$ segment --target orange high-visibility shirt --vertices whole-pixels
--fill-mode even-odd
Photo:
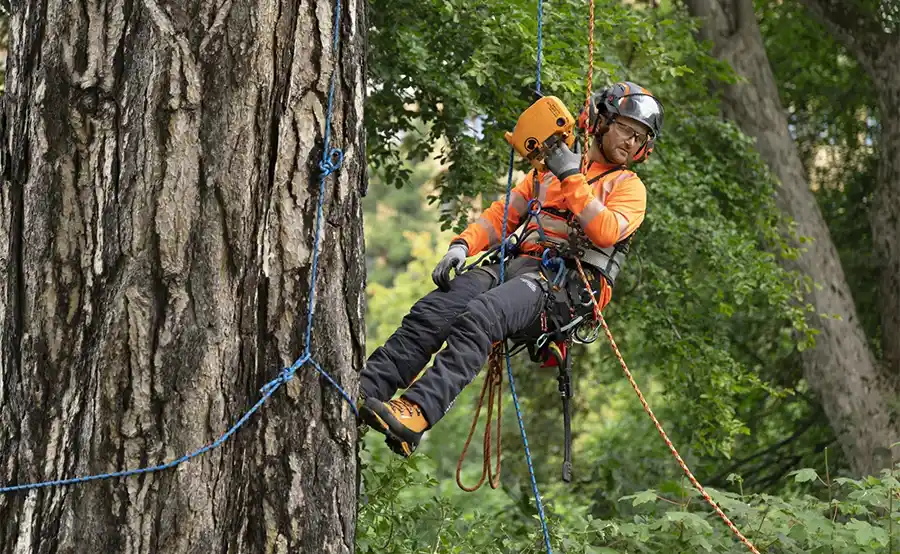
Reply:
[[[535,170],[528,173],[511,192],[507,232],[507,236],[513,233],[527,214],[531,200],[538,200],[542,209],[538,216],[546,234],[555,239],[564,240],[568,238],[569,227],[565,215],[572,214],[593,244],[599,248],[611,247],[634,232],[643,221],[646,209],[646,188],[638,176],[624,167],[592,162],[585,174],[579,173],[566,178],[562,183],[549,171],[536,174]],[[453,241],[463,240],[468,245],[469,255],[474,255],[501,242],[505,198],[496,201],[460,234],[454,237]],[[525,254],[540,255],[544,247],[535,243],[537,223],[533,217],[529,224],[529,238],[520,247]],[[611,290],[604,281],[600,302],[602,308],[611,298]],[[535,198],[535,177],[540,184]]]

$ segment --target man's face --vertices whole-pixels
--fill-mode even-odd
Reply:
[[[632,159],[635,154],[645,145],[648,139],[649,128],[645,125],[638,121],[624,116],[618,116],[611,124],[608,132],[603,135],[603,151],[609,162],[617,164],[624,164]]]

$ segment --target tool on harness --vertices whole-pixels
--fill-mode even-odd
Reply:
[[[535,169],[543,172],[546,168],[543,160],[544,144],[555,136],[564,141],[569,147],[573,147],[575,140],[575,119],[560,99],[554,96],[543,96],[526,109],[520,116],[512,132],[506,132],[504,136],[508,143],[524,158],[530,162]]]
[[[562,480],[569,484],[572,479],[572,447],[570,401],[572,397],[571,378],[571,361],[566,342],[560,343],[552,342],[547,349],[549,355],[553,358],[558,368],[558,385],[562,401],[564,429],[564,460],[562,468]]]
[[[522,341],[532,361],[541,363],[541,367],[556,367],[558,371],[557,379],[562,400],[564,431],[564,460],[562,470],[562,480],[567,483],[571,482],[573,469],[571,449],[571,423],[570,400],[572,396],[571,379],[572,362],[569,347],[574,338],[571,329],[583,321],[584,315],[576,312],[575,307],[568,307],[568,314],[561,314],[551,305],[554,301],[553,293],[565,288],[565,294],[570,295],[565,278],[568,274],[564,260],[548,248],[542,254],[542,266],[550,269],[556,266],[558,271],[551,282],[542,271],[542,287],[547,297],[547,306],[542,312],[540,318],[541,335],[534,339],[526,336]]]

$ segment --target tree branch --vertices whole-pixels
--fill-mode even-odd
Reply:
[[[834,37],[856,56],[863,65],[871,66],[878,52],[878,44],[883,41],[883,31],[880,25],[876,14],[868,14],[861,10],[855,1],[839,0],[800,0],[810,13],[832,33]]]

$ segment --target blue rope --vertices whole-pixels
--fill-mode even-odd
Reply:
[[[520,406],[515,388],[514,377],[512,372],[510,354],[509,350],[504,343],[505,359],[510,388],[515,408],[520,432],[522,439],[533,492],[540,519],[546,549],[548,554],[552,554],[549,532],[541,498],[538,488]],[[507,237],[507,228],[512,187],[515,155],[515,149],[510,149],[508,179],[505,201],[501,243],[500,282],[505,282],[505,272]],[[542,21],[543,17],[542,0],[538,0],[537,68],[536,90],[540,94],[540,85],[542,54]]]
[[[155,466],[73,478],[10,486],[0,488],[0,494],[51,487],[72,485],[107,479],[120,478],[168,470],[219,447],[231,438],[234,433],[245,424],[280,387],[292,379],[298,370],[308,363],[333,386],[338,390],[358,418],[357,408],[349,395],[311,356],[311,336],[313,327],[321,234],[326,178],[340,168],[343,160],[343,152],[339,149],[330,147],[330,138],[338,55],[341,1],[337,0],[334,11],[333,48],[335,59],[335,68],[331,75],[324,135],[324,150],[319,166],[320,170],[315,239],[313,249],[304,354],[297,359],[290,367],[283,369],[279,375],[264,385],[260,390],[261,398],[230,428],[214,441],[194,451],[174,460]]]

